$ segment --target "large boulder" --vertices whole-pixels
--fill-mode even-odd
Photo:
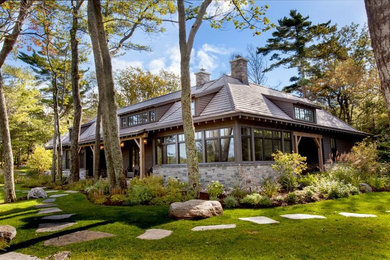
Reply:
[[[15,227],[8,225],[0,225],[0,239],[4,239],[5,241],[9,243],[15,237],[17,232]]]
[[[223,209],[221,203],[217,201],[201,200],[191,200],[184,202],[175,202],[170,205],[169,214],[170,218],[183,219],[195,219],[210,218],[208,217],[223,215]]]
[[[41,187],[38,187],[31,189],[28,194],[27,199],[33,199],[42,198],[46,198],[47,196],[46,192]]]
[[[360,183],[360,187],[359,187],[361,192],[366,193],[372,192],[373,191],[371,187],[371,186],[366,183]]]

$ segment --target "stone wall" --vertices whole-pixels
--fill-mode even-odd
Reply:
[[[237,185],[249,191],[254,191],[258,190],[264,178],[269,177],[275,178],[276,173],[272,170],[270,162],[269,164],[219,164],[201,165],[199,166],[200,174],[200,181],[202,190],[204,190],[211,181],[218,181],[223,184],[225,189],[230,189]],[[153,174],[157,176],[162,176],[165,182],[170,177],[179,179],[184,182],[188,182],[187,169],[185,165],[155,165],[153,168]]]

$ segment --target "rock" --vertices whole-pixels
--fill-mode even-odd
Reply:
[[[354,213],[344,212],[340,212],[339,214],[346,217],[353,217],[362,218],[377,217],[376,215],[372,214],[364,214]]]
[[[4,239],[5,241],[9,243],[15,237],[17,233],[16,228],[12,227],[14,226],[6,225],[0,225],[0,238]]]
[[[274,220],[267,217],[261,216],[257,216],[255,217],[239,218],[240,220],[252,222],[258,224],[278,224],[279,222]]]
[[[71,257],[71,252],[67,251],[63,251],[45,258],[45,260],[65,260]]]
[[[53,223],[41,223],[36,231],[36,233],[51,232],[55,232],[72,226],[77,223],[73,222],[55,222]]]
[[[172,232],[171,230],[159,229],[149,229],[145,231],[145,233],[137,237],[138,239],[149,240],[158,240],[166,237],[172,234]]]
[[[52,203],[44,203],[42,204],[38,204],[34,206],[37,208],[46,208],[53,207],[57,207],[57,205]]]
[[[52,213],[61,212],[62,210],[58,208],[46,208],[41,210],[37,213],[40,214],[47,214]]]
[[[57,237],[52,238],[48,240],[44,241],[44,246],[51,246],[49,245],[58,246],[64,246],[70,244],[77,243],[99,239],[115,236],[113,234],[102,232],[96,231],[82,230],[84,231],[79,231]]]
[[[44,188],[38,187],[36,188],[31,189],[28,193],[27,199],[34,199],[41,198],[45,198],[47,197],[47,193],[42,189]]]
[[[203,231],[214,230],[231,229],[236,228],[236,225],[234,224],[225,224],[221,225],[215,225],[201,226],[197,226],[191,229],[193,231]]]
[[[369,185],[365,183],[360,183],[360,191],[364,193],[368,193],[373,191],[370,185]]]
[[[43,220],[61,220],[69,218],[74,215],[76,214],[60,214],[62,215],[58,215],[46,216],[41,219]]]
[[[10,252],[0,255],[0,260],[40,260],[40,258],[33,256],[19,253],[15,252]]]
[[[326,217],[319,215],[303,214],[285,214],[280,216],[285,218],[297,220],[312,219],[326,219]]]
[[[223,209],[221,203],[217,201],[197,200],[190,200],[185,202],[176,202],[171,204],[169,210],[169,215],[171,218],[182,219],[195,219],[210,218],[208,217],[223,215]]]

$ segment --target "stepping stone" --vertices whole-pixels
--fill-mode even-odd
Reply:
[[[40,258],[34,256],[28,255],[23,254],[15,252],[11,252],[7,253],[0,255],[0,260],[40,260]]]
[[[389,211],[386,211],[386,213],[390,213],[390,209]]]
[[[76,223],[74,222],[55,222],[53,223],[41,223],[36,231],[37,233],[48,232],[52,232],[59,231],[66,228],[74,225]]]
[[[42,217],[42,220],[61,220],[69,218],[74,215],[76,214],[61,214],[59,215],[54,215]]]
[[[54,198],[66,196],[70,195],[68,194],[54,194],[56,195],[51,195],[50,198]]]
[[[47,203],[43,204],[38,204],[34,206],[37,208],[44,208],[55,207],[58,205],[51,203]]]
[[[48,198],[50,199],[46,199],[41,202],[43,203],[51,203],[55,201],[57,199],[53,198]]]
[[[69,190],[65,191],[67,193],[76,194],[74,193],[79,193],[79,191]]]
[[[285,214],[287,215],[282,215],[280,216],[285,218],[297,220],[308,219],[326,219],[326,217],[318,215],[302,214]]]
[[[192,228],[192,231],[200,231],[213,230],[230,229],[236,228],[236,225],[234,224],[229,224],[225,225],[213,225],[203,226],[199,226]]]
[[[258,216],[256,217],[240,218],[238,219],[245,221],[249,221],[258,224],[278,224],[279,222],[274,220],[267,217],[262,216]]]
[[[59,191],[57,190],[48,190],[50,191],[46,191],[46,193],[54,193]]]
[[[115,236],[112,234],[103,232],[95,231],[83,230],[85,231],[80,231],[53,238],[48,240],[44,241],[44,246],[51,246],[49,245],[58,246],[64,246],[70,244],[77,243],[94,240],[104,238],[111,237]]]
[[[58,208],[45,208],[47,209],[43,209],[38,212],[38,214],[45,214],[52,213],[61,212],[62,210]]]
[[[354,213],[340,212],[339,214],[346,217],[353,217],[362,218],[373,217],[377,217],[376,215],[372,214],[362,214]]]
[[[145,231],[145,233],[137,237],[138,239],[149,240],[158,240],[166,237],[170,235],[171,235],[172,231],[168,230],[160,229],[149,229]]]

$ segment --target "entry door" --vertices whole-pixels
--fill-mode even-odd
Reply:
[[[134,143],[131,148],[130,162],[131,170],[132,171],[139,174],[140,167],[139,166],[139,153],[140,151],[138,147],[135,142]]]

